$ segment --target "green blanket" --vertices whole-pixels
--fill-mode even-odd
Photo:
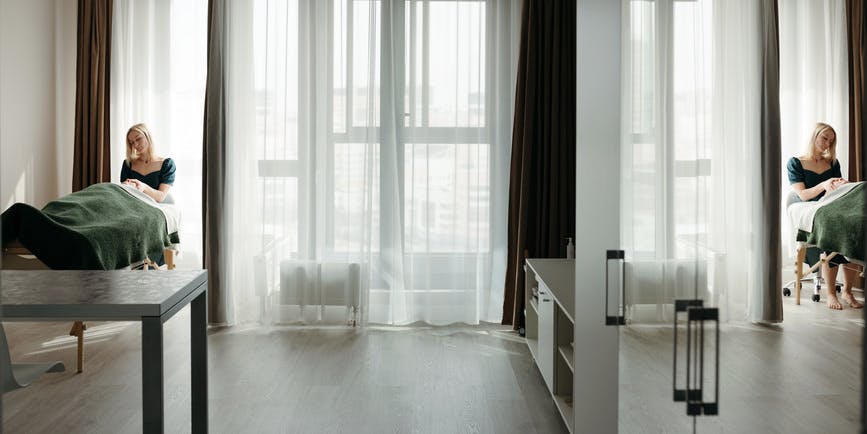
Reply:
[[[27,204],[17,203],[2,213],[2,239],[4,244],[16,239],[51,269],[111,270],[125,267],[149,257],[154,258],[161,254],[164,248],[178,241],[176,233],[171,236],[167,233],[165,217],[161,211],[132,196],[121,187],[110,183],[94,184],[82,190],[48,203],[41,211]]]
[[[864,261],[864,239],[865,195],[864,182],[854,187],[842,197],[818,209],[814,217],[812,232],[799,231],[797,239],[819,247],[823,250],[837,252],[849,258]]]

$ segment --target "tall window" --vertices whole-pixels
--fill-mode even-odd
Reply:
[[[629,258],[649,263],[666,290],[640,294],[645,301],[655,296],[658,304],[671,304],[674,296],[690,296],[720,307],[738,304],[737,315],[745,311],[748,302],[761,306],[764,288],[760,277],[766,265],[761,232],[762,192],[760,119],[761,97],[761,39],[760,3],[748,0],[630,0],[624,11],[629,32],[624,33],[623,124],[622,241]],[[685,267],[696,270],[690,283],[677,274]]]
[[[628,135],[630,145],[632,197],[647,199],[630,201],[634,211],[627,216],[633,220],[629,228],[636,259],[693,258],[698,251],[707,247],[707,214],[711,205],[703,201],[702,195],[708,186],[711,167],[712,148],[705,139],[713,129],[710,102],[712,77],[711,60],[711,7],[709,3],[692,0],[634,0],[629,3],[629,60],[630,72],[627,76],[630,104]]]
[[[255,188],[246,192],[258,230],[255,256],[264,257],[268,290],[279,291],[279,263],[292,260],[360,262],[369,270],[370,317],[373,322],[470,322],[499,319],[501,305],[505,236],[505,221],[496,215],[505,215],[517,41],[518,6],[480,0],[384,1],[366,0],[298,1],[283,2],[255,0],[249,24],[249,39],[256,136],[245,141],[255,148]]]
[[[835,129],[837,141],[837,155],[844,177],[848,178],[849,157],[848,54],[846,30],[845,0],[828,0],[821,2],[795,1],[780,2],[779,9],[781,139],[782,147],[781,172],[782,198],[784,205],[791,190],[785,165],[789,158],[804,154],[817,121],[829,124]],[[784,257],[793,257],[797,249],[786,208],[782,206],[781,226]]]
[[[181,254],[175,263],[182,268],[201,268],[202,262],[201,187],[203,106],[206,72],[207,0],[143,2],[129,0],[118,0],[114,2],[111,65],[111,104],[112,180],[119,183],[120,169],[125,156],[126,132],[129,127],[140,122],[147,124],[152,134],[157,155],[174,159],[177,166],[175,182],[171,191],[182,217],[179,233]]]

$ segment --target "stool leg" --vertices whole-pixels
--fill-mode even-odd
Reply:
[[[800,294],[802,285],[801,280],[803,277],[803,269],[802,269],[805,258],[806,252],[806,247],[802,245],[797,252],[797,259],[795,265],[795,272],[796,276],[795,285],[796,298],[795,300],[797,305],[800,305]]]
[[[174,250],[166,249],[164,252],[164,256],[166,265],[168,270],[172,270],[175,268],[174,259]]]

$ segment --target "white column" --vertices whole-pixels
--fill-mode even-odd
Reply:
[[[620,134],[621,2],[609,0],[577,0],[577,57],[576,230],[575,369],[573,389],[576,433],[616,433],[618,426],[618,330],[616,326],[605,326],[604,297],[605,250],[620,248]]]

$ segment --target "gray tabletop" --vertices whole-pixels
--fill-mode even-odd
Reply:
[[[148,270],[86,271],[37,270],[32,271],[4,270],[0,273],[0,303],[4,320],[25,319],[123,320],[137,320],[147,316],[160,316],[171,310],[175,305],[206,290],[207,270],[179,271]]]

